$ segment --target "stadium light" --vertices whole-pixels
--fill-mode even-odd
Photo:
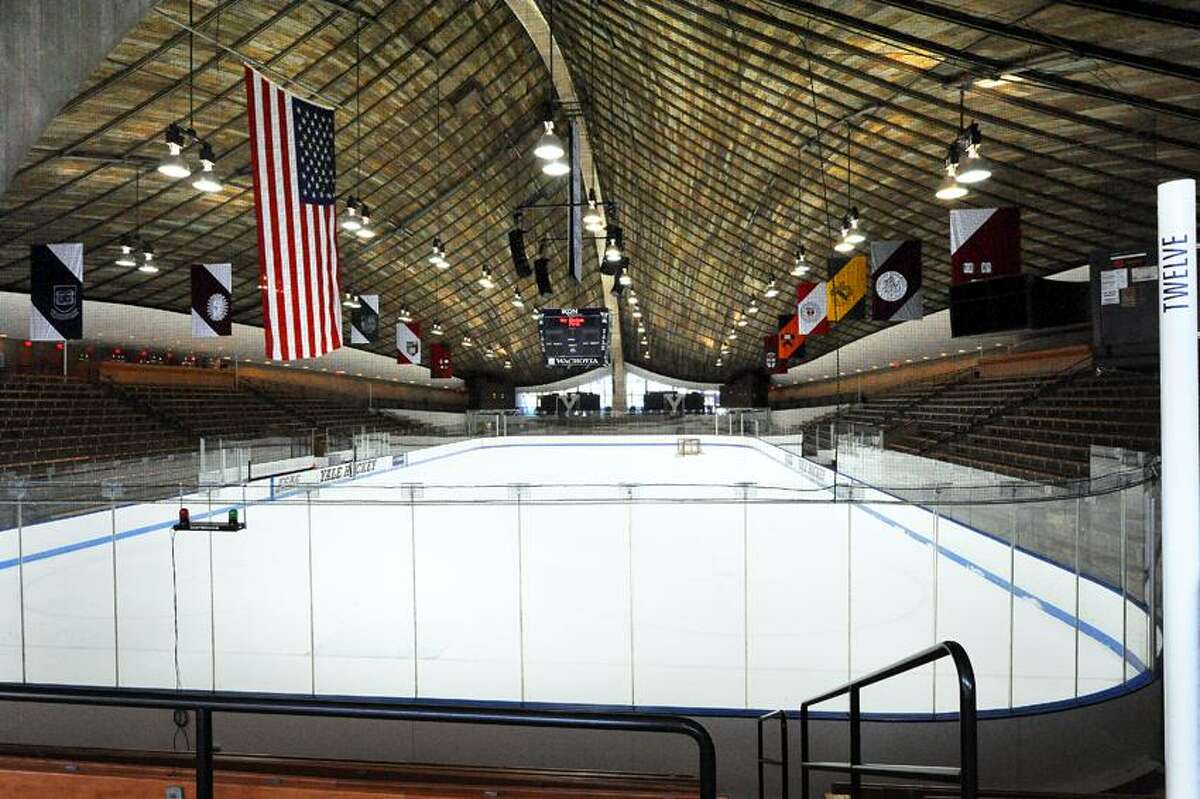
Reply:
[[[543,174],[552,177],[560,177],[570,172],[570,167],[567,162],[561,159],[557,159],[547,162],[542,168]]]
[[[772,299],[778,296],[779,290],[775,280],[771,280],[767,285],[763,295],[767,299]]]
[[[565,152],[561,139],[554,132],[554,122],[550,120],[544,120],[544,132],[539,139],[534,150],[534,154],[538,159],[549,162],[562,158]]]
[[[133,267],[137,265],[137,261],[133,254],[134,241],[130,235],[126,234],[121,237],[119,244],[120,253],[114,262],[116,265],[124,267]]]
[[[370,226],[369,208],[365,202],[361,205],[361,223],[358,229],[354,231],[356,237],[366,240],[375,237],[376,233]]]
[[[169,153],[161,160],[157,167],[157,171],[165,176],[173,178],[184,178],[191,175],[191,169],[181,155],[183,147],[185,143],[183,129],[176,123],[171,123],[166,130],[165,141]]]
[[[511,303],[515,308],[522,309],[526,306],[525,305],[519,293],[519,289],[515,289],[513,297]]]
[[[363,226],[359,212],[359,204],[357,199],[352,196],[348,198],[346,207],[344,211],[340,225],[342,229],[348,232],[355,232]]]
[[[978,183],[987,180],[992,174],[990,163],[978,152],[982,138],[978,123],[973,121],[962,136],[967,150],[967,155],[962,164],[959,172],[958,179],[961,183],[970,184]]]
[[[848,215],[849,227],[845,236],[845,240],[852,245],[857,245],[863,243],[866,239],[865,235],[859,230],[860,221],[859,212],[856,206],[853,206]]]
[[[850,223],[848,215],[843,217],[842,224],[840,230],[840,239],[834,244],[833,248],[836,252],[843,253],[848,253],[854,251],[854,244],[849,240],[850,228]]]
[[[159,267],[153,263],[155,253],[152,245],[145,241],[142,245],[142,252],[143,262],[138,268],[139,271],[146,274],[154,274],[159,272]]]
[[[489,291],[495,287],[495,285],[491,271],[485,264],[481,270],[481,274],[476,283],[485,291]]]
[[[806,251],[803,244],[796,249],[793,266],[789,274],[794,277],[800,277],[805,275],[809,270],[806,260]]]
[[[216,159],[211,145],[207,142],[201,142],[200,159],[202,170],[192,184],[194,188],[202,192],[209,193],[221,192],[223,186],[215,170]]]

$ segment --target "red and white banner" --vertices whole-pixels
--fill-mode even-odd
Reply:
[[[1016,207],[979,209],[954,209],[950,211],[950,242],[952,277],[952,285],[1000,276],[1020,274],[1022,270],[1020,212]]]
[[[266,356],[277,361],[319,357],[343,346],[336,225],[333,110],[311,103],[290,94],[247,66],[245,79],[255,203]]]
[[[448,379],[454,377],[451,350],[448,344],[433,342],[430,347],[431,361],[430,366],[432,379]]]
[[[827,286],[825,281],[817,282],[804,282],[797,285],[797,308],[798,326],[800,335],[805,336],[827,333],[829,329],[827,291]]]
[[[396,347],[397,363],[404,365],[421,364],[422,360],[421,326],[419,322],[407,322],[399,321],[396,327]]]

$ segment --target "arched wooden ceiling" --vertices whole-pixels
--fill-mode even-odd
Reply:
[[[1157,180],[1200,172],[1200,13],[1194,3],[983,1],[968,4],[914,0],[735,0],[727,3],[704,0],[540,0],[586,97],[606,195],[624,201],[623,222],[653,346],[653,367],[692,377],[727,376],[761,363],[761,339],[791,304],[788,289],[769,302],[761,294],[771,278],[789,287],[793,252],[803,243],[815,272],[822,274],[839,219],[851,203],[859,207],[868,235],[875,238],[919,238],[924,242],[927,312],[946,306],[949,278],[948,207],[932,196],[947,148],[959,125],[959,87],[966,87],[967,120],[979,120],[996,173],[961,205],[1021,205],[1026,270],[1039,274],[1081,264],[1091,250],[1147,242],[1153,237]],[[851,322],[809,342],[810,358],[883,326],[869,322]],[[753,297],[762,310],[740,333],[722,369],[713,369],[720,342]],[[850,204],[847,200],[847,145],[850,149]],[[626,353],[637,364],[641,353],[635,347]],[[995,82],[1008,73],[1021,80]]]
[[[945,306],[948,278],[948,207],[931,196],[946,147],[958,126],[958,91],[965,85],[968,119],[979,119],[996,173],[969,198],[972,205],[1017,204],[1023,207],[1025,268],[1037,274],[1079,264],[1090,250],[1147,241],[1153,234],[1155,182],[1200,168],[1200,15],[1191,3],[982,0],[969,6],[924,0],[741,0],[540,0],[581,92],[605,195],[617,200],[653,357],[647,369],[708,381],[760,364],[760,338],[789,306],[786,288],[775,301],[761,297],[768,279],[790,284],[791,253],[803,242],[814,265],[822,264],[847,201],[847,142],[851,148],[850,193],[870,237],[920,237],[926,246],[927,310]],[[550,78],[532,43],[503,0],[195,0],[195,128],[215,147],[227,188],[210,196],[154,173],[166,124],[188,118],[187,1],[164,0],[117,48],[44,134],[0,203],[0,289],[27,290],[29,242],[83,240],[88,248],[88,297],[182,310],[189,306],[187,263],[233,261],[236,321],[260,323],[255,241],[240,60],[214,42],[262,63],[338,108],[338,192],[365,197],[383,234],[366,244],[348,239],[343,243],[344,283],[355,291],[381,294],[386,330],[403,306],[428,324],[439,319],[453,345],[465,334],[511,358],[518,384],[560,378],[543,370],[530,307],[539,303],[529,282],[521,284],[526,310],[509,304],[515,283],[504,240],[515,205],[565,199],[563,182],[543,177],[531,152],[544,112]],[[111,264],[117,239],[133,228],[137,213],[165,268],[152,278]],[[594,269],[578,287],[565,280],[565,247],[555,243],[555,305],[600,304],[601,285]],[[720,341],[752,297],[762,306],[719,369],[714,365]],[[809,347],[813,356],[880,326],[851,321]],[[547,231],[562,235],[566,216],[553,211],[527,214],[531,242]],[[446,240],[455,268],[440,273],[424,261],[434,234]],[[464,372],[496,370],[478,346],[454,355]],[[644,361],[627,313],[622,313],[627,359]],[[493,268],[500,286],[486,295],[474,285],[483,264]],[[361,20],[361,93],[355,90],[355,35]],[[444,138],[439,149],[435,122],[440,92]],[[135,202],[135,170],[141,167],[140,199]],[[361,142],[353,110],[361,102]],[[388,354],[390,339],[372,348]]]

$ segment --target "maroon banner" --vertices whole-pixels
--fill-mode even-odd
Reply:
[[[434,341],[430,346],[431,357],[430,362],[431,377],[435,379],[446,379],[454,377],[450,345]]]
[[[950,242],[952,277],[952,285],[958,285],[980,279],[1020,274],[1022,270],[1020,210],[1015,207],[979,209],[955,209],[950,211]]]

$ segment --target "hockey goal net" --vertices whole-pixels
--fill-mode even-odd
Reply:
[[[677,441],[677,456],[682,456],[697,455],[701,454],[701,442],[699,438],[679,438]]]

